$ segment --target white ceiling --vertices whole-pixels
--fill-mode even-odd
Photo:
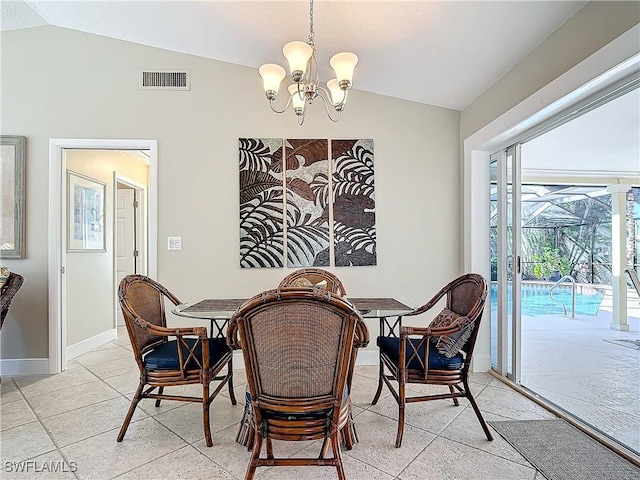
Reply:
[[[322,81],[330,80],[329,57],[341,51],[354,51],[360,59],[354,78],[354,88],[422,103],[462,110],[524,58],[584,5],[585,1],[345,1],[314,0],[314,30]],[[2,15],[0,29],[5,30],[49,24],[256,68],[265,63],[285,63],[281,51],[283,44],[293,40],[307,40],[309,29],[309,4],[307,0],[273,1],[51,1],[4,1],[0,2]]]
[[[340,51],[352,51],[360,57],[354,78],[354,88],[422,103],[462,110],[517,64],[588,2],[582,1],[414,1],[380,0],[374,1],[314,0],[314,30],[322,81],[330,78],[329,57]],[[271,1],[221,1],[215,0],[183,1],[115,1],[75,0],[23,1],[1,0],[0,5],[0,30],[53,25],[256,68],[265,63],[279,63],[286,67],[281,51],[283,44],[293,40],[306,40],[309,32],[309,5],[307,0]],[[627,95],[527,144],[526,168],[573,170],[608,170],[637,173],[640,168],[640,101],[637,93]]]

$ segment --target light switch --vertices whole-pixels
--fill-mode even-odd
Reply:
[[[168,237],[168,250],[182,250],[181,241],[181,237]]]

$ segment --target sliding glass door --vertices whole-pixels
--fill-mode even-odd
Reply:
[[[490,173],[491,235],[490,243],[491,253],[491,352],[493,369],[520,384],[521,328],[520,310],[521,272],[521,211],[520,207],[521,189],[520,145],[518,143],[491,155]]]

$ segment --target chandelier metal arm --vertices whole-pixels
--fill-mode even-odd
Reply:
[[[345,105],[342,102],[342,109],[335,108],[327,98],[331,98],[328,92],[325,88],[320,86],[317,92],[317,97],[321,98],[325,107],[327,115],[331,121],[335,123],[339,121],[343,110]],[[330,103],[334,107],[334,111],[337,112],[337,116],[335,118],[331,115],[331,111],[329,107]]]
[[[271,108],[273,112],[278,113],[284,113],[287,109],[291,103],[292,97],[292,95],[289,95],[289,97],[284,107],[280,110],[274,108],[274,99],[269,99],[269,103]]]
[[[313,53],[308,63],[307,70],[307,82],[312,83],[319,84],[319,70],[317,61],[316,56],[316,50],[315,45],[311,44],[313,49]],[[315,72],[315,75],[312,74]]]
[[[342,100],[337,103],[329,102],[337,111],[344,110],[346,107],[347,98],[349,89],[344,89],[346,90],[342,90],[343,94]],[[319,85],[317,89],[318,91],[322,91],[326,98],[327,99],[333,99],[333,98],[328,89],[324,87]]]

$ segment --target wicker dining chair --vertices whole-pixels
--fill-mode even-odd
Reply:
[[[304,286],[321,288],[335,294],[345,296],[346,291],[340,279],[334,274],[326,270],[317,268],[302,268],[289,274],[280,282],[279,287],[287,287]]]
[[[14,297],[23,284],[24,280],[23,276],[14,272],[11,272],[5,284],[0,288],[0,330],[7,315],[12,301]]]
[[[156,281],[142,275],[127,275],[121,281],[119,287],[119,301],[122,309],[134,356],[140,371],[140,381],[123,424],[117,438],[118,443],[122,441],[138,403],[145,398],[154,398],[156,407],[160,406],[161,399],[201,403],[203,411],[203,422],[206,445],[210,447],[213,443],[210,430],[209,411],[210,404],[227,383],[232,404],[236,404],[233,387],[232,353],[227,344],[225,338],[208,338],[206,327],[167,327],[165,308],[165,299],[176,305],[181,303],[178,298]],[[164,388],[188,384],[202,384],[202,397],[164,394]],[[210,382],[220,382],[210,394]],[[226,365],[227,373],[221,373]]]
[[[279,287],[310,286],[323,289],[338,295],[346,296],[346,290],[340,279],[334,274],[326,270],[317,268],[303,268],[293,272],[288,275],[280,282]],[[370,339],[368,329],[364,321],[360,318],[356,324],[356,331],[347,380],[347,387],[349,392],[351,392],[353,378],[358,350],[368,346]],[[358,442],[358,437],[352,412],[350,409],[349,422],[341,432],[342,439],[347,450],[351,450],[354,444]],[[304,285],[308,282],[311,285]]]
[[[291,287],[313,287],[328,291],[342,296],[346,295],[346,290],[339,278],[329,271],[316,268],[302,268],[287,275],[280,283],[278,288]],[[247,389],[245,396],[245,408],[236,438],[237,442],[251,449],[253,437],[253,417],[250,394]],[[364,321],[360,317],[356,324],[356,330],[352,355],[347,378],[347,388],[350,393],[358,349],[366,347],[369,343],[370,338],[368,329]],[[350,408],[349,421],[341,431],[341,437],[345,447],[349,450],[359,441],[352,412]]]
[[[254,438],[252,452],[245,479],[251,480],[259,466],[335,466],[339,479],[345,479],[340,442],[340,431],[349,421],[350,399],[346,387],[356,322],[361,318],[358,311],[342,297],[317,288],[291,287],[266,291],[246,301],[231,318],[227,332],[227,341],[233,348],[242,348],[256,427],[253,431]],[[323,439],[319,457],[275,457],[271,440],[300,441]],[[264,440],[266,444],[266,458],[260,458]],[[330,447],[333,455],[327,458]]]
[[[427,303],[404,316],[420,315],[430,310],[446,295],[446,306],[427,327],[402,326],[400,318],[400,337],[396,336],[394,332],[385,332],[382,320],[380,327],[381,335],[377,340],[380,356],[379,382],[372,404],[376,404],[380,397],[384,382],[389,388],[399,407],[397,436],[395,446],[400,448],[403,438],[406,403],[418,402],[442,399],[452,399],[455,405],[459,405],[458,398],[465,397],[471,404],[488,440],[494,440],[472,394],[468,384],[468,374],[487,294],[487,285],[483,277],[477,274],[465,274],[453,280],[442,289]],[[406,392],[406,384],[434,385],[448,387],[449,393],[444,393],[407,397]],[[397,382],[397,390],[393,387],[392,381]],[[385,373],[385,367],[389,373]]]

